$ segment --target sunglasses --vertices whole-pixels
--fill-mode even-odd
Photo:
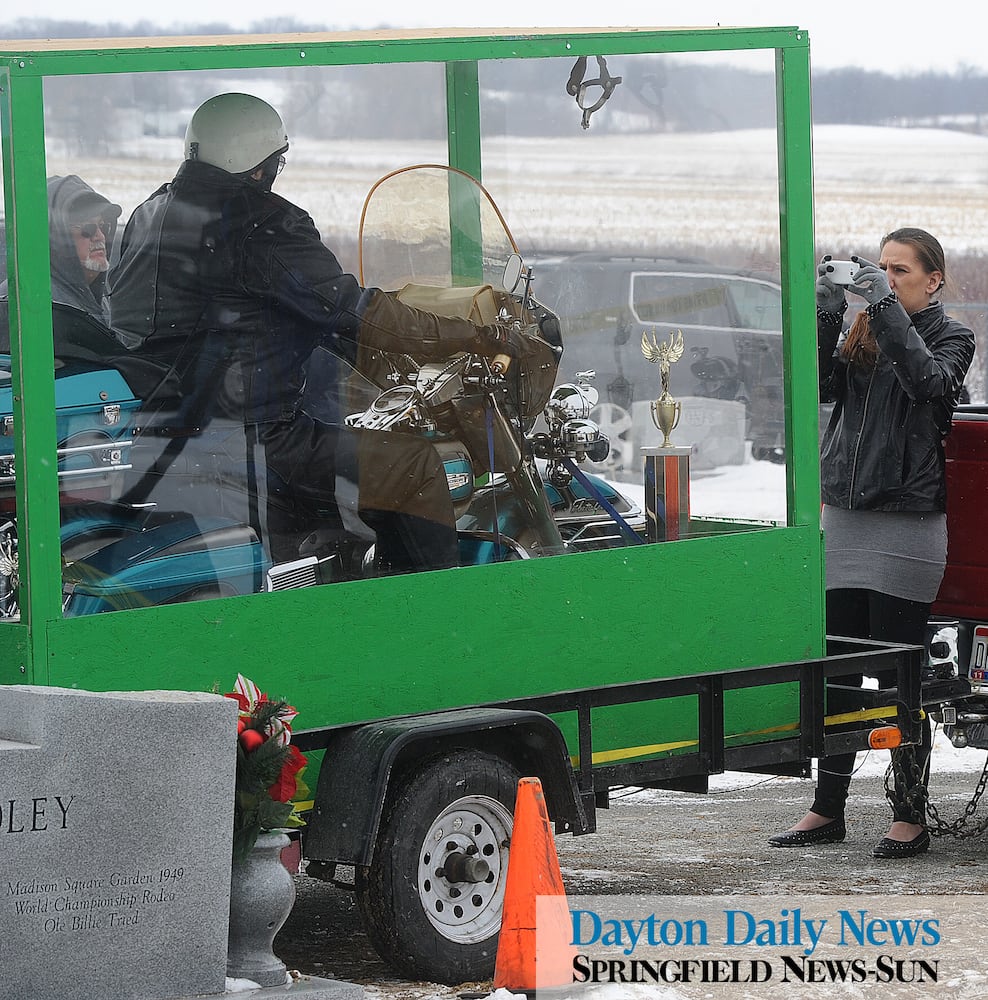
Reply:
[[[81,225],[71,227],[73,234],[80,236],[87,239],[93,239],[98,232],[102,233],[105,237],[108,233],[108,224],[102,221],[95,223],[88,223]]]

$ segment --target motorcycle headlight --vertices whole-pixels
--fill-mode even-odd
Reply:
[[[572,419],[565,422],[561,429],[561,440],[564,446],[568,450],[583,452],[598,441],[600,437],[600,431],[598,425],[592,421],[585,419]]]

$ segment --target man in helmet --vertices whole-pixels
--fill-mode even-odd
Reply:
[[[467,349],[491,357],[513,351],[504,330],[414,310],[375,288],[365,289],[341,267],[306,212],[271,191],[290,143],[280,114],[265,102],[248,94],[228,93],[209,99],[195,111],[186,132],[185,159],[171,183],[163,185],[135,210],[124,231],[119,262],[110,273],[111,325],[122,344],[170,366],[182,389],[166,420],[182,434],[197,433],[220,418],[246,427],[247,462],[253,471],[259,454],[266,466],[256,477],[259,491],[268,493],[260,509],[275,521],[300,498],[323,509],[333,504],[341,428],[337,423],[314,421],[301,407],[308,363],[316,347],[342,369],[356,362],[358,347],[372,347],[439,358]],[[381,434],[372,440],[373,458],[361,441],[361,516],[374,526],[385,571],[456,565],[455,521],[442,464],[431,445],[410,435]],[[276,558],[291,557],[290,545],[279,552],[278,531],[268,526],[267,534]],[[163,468],[181,448],[180,444],[158,464]],[[332,367],[322,363],[319,372],[332,378]]]

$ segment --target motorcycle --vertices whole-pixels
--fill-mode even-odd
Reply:
[[[585,474],[578,464],[606,457],[610,443],[588,416],[598,400],[591,371],[554,388],[562,348],[557,317],[534,296],[533,278],[492,198],[478,182],[454,168],[423,165],[392,172],[377,182],[366,198],[360,225],[360,277],[363,285],[395,289],[398,299],[431,311],[509,327],[524,347],[517,358],[457,354],[440,362],[372,349],[362,352],[357,368],[320,380],[329,367],[315,356],[310,363],[303,408],[315,419],[334,420],[359,435],[412,434],[426,438],[441,456],[455,512],[460,565],[475,565],[641,543],[646,535],[642,508],[599,477]],[[63,567],[63,614],[70,616],[353,580],[376,575],[374,535],[359,518],[356,484],[338,473],[338,506],[331,511],[293,497],[276,516],[251,450],[249,429],[216,419],[179,439],[152,404],[159,376],[117,346],[98,323],[69,306],[53,306],[57,451]],[[0,370],[0,517],[0,620],[19,618],[10,364]],[[290,520],[291,557],[273,543],[275,518]],[[469,234],[449,220],[470,219]]]

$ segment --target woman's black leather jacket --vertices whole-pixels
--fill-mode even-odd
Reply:
[[[934,303],[910,317],[897,302],[870,321],[881,352],[874,368],[849,363],[838,354],[839,325],[818,323],[818,339],[821,401],[836,403],[822,442],[822,502],[847,509],[895,511],[944,511],[946,505],[943,444],[976,345],[972,331],[945,314],[941,303]]]

